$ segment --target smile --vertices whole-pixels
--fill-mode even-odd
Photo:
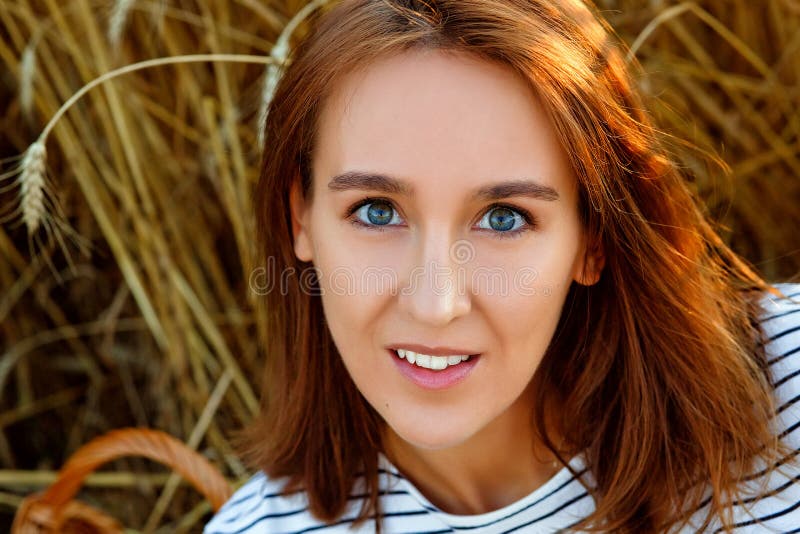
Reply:
[[[465,355],[432,356],[403,349],[388,349],[388,353],[392,356],[395,366],[404,377],[421,388],[431,390],[440,390],[453,387],[467,379],[475,368],[482,358],[481,354]]]
[[[409,350],[397,349],[396,352],[399,357],[405,359],[410,363],[423,368],[434,370],[442,370],[450,366],[458,365],[463,361],[469,360],[470,356],[466,355],[435,356],[418,353]]]

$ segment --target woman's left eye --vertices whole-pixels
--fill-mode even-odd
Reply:
[[[486,224],[482,228],[494,231],[500,237],[517,237],[524,231],[533,226],[532,221],[532,217],[526,212],[522,210],[503,205],[495,205],[489,209],[479,222],[479,225]]]
[[[386,227],[401,226],[403,222],[392,202],[386,199],[378,198],[365,198],[358,202],[347,210],[347,216],[351,223],[357,226],[379,231],[384,231]],[[485,214],[478,223],[480,229],[491,230],[494,235],[503,238],[520,236],[523,232],[535,226],[535,221],[527,211],[509,206],[498,204],[489,207]]]

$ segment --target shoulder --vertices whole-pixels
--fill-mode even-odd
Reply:
[[[206,525],[203,534],[225,534],[255,532],[299,531],[311,526],[310,516],[307,511],[308,503],[305,494],[302,490],[283,494],[286,479],[271,479],[262,472],[258,472],[239,488]]]
[[[762,311],[759,322],[765,341],[764,346],[776,396],[779,402],[778,413],[790,407],[786,402],[797,403],[796,393],[800,391],[800,283],[798,284],[774,284],[787,298],[782,298],[766,293],[761,300]]]
[[[800,284],[775,284],[787,298],[782,298],[767,294],[762,298],[762,313],[760,319],[760,326],[764,335],[764,346],[775,396],[776,408],[775,427],[781,439],[797,451],[800,447]]]
[[[767,348],[773,351],[777,348],[796,348],[800,343],[800,336],[797,329],[800,324],[800,317],[798,313],[800,309],[800,283],[783,283],[772,285],[783,293],[787,298],[780,297],[767,293],[762,296],[761,301],[762,313],[760,319],[760,323],[767,338]]]
[[[762,313],[760,319],[760,326],[764,336],[764,347],[773,388],[776,409],[774,427],[780,438],[795,451],[795,457],[800,449],[800,284],[775,284],[788,299],[766,294],[761,301]]]
[[[351,491],[346,508],[342,515],[331,523],[326,523],[313,516],[308,509],[308,495],[302,490],[287,493],[283,492],[287,480],[283,478],[273,479],[259,471],[236,491],[205,526],[203,534],[246,534],[265,533],[297,534],[309,532],[322,532],[373,533],[375,529],[374,520],[367,520],[357,528],[352,527],[367,497],[363,478],[358,478]],[[382,460],[378,478],[383,522],[390,531],[401,530],[411,532],[432,530],[428,512],[408,491],[406,481]]]
[[[800,532],[797,528],[800,523],[800,422],[800,284],[772,284],[789,298],[782,298],[765,292],[761,300],[761,312],[758,321],[763,334],[767,362],[772,383],[776,410],[773,422],[773,430],[787,448],[787,454],[774,465],[767,465],[761,461],[757,462],[756,470],[742,480],[742,489],[747,496],[735,502],[733,509],[734,527],[745,532]],[[708,532],[719,532],[713,528]]]

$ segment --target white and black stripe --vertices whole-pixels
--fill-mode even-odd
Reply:
[[[773,465],[763,466],[741,481],[749,496],[734,503],[732,510],[737,533],[765,532],[800,533],[800,419],[800,304],[766,295],[764,299],[764,313],[760,319],[776,398],[775,430],[794,452]],[[428,501],[410,481],[405,478],[385,456],[380,455],[379,479],[384,530],[389,533],[425,534],[464,533],[475,534],[524,532],[541,533],[566,532],[594,510],[594,501],[579,480],[565,467],[546,483],[524,498],[501,509],[478,515],[452,515],[444,512]],[[263,473],[257,473],[227,502],[205,527],[204,534],[235,534],[272,533],[278,534],[375,532],[374,517],[367,521],[357,530],[350,529],[365,498],[363,480],[359,480],[342,517],[333,524],[323,524],[308,513],[304,492],[298,491],[285,495],[280,494],[284,480],[269,480]],[[591,488],[593,483],[591,472],[586,467],[581,454],[570,460],[569,465],[581,480]],[[696,532],[710,501],[710,492],[692,517],[691,525],[682,532]],[[783,293],[792,298],[800,298],[800,284],[776,284]],[[721,532],[719,522],[716,518],[705,532]]]

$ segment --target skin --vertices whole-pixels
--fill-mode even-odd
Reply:
[[[577,210],[577,182],[550,122],[531,87],[508,67],[460,53],[419,49],[382,59],[341,79],[323,105],[313,163],[313,202],[307,202],[296,183],[290,194],[296,256],[319,269],[323,308],[333,339],[356,386],[387,423],[384,437],[385,453],[433,503],[449,513],[470,514],[489,512],[524,497],[552,477],[559,468],[530,432],[530,382],[554,333],[570,284],[595,284],[603,267],[603,251],[588,246]],[[401,342],[469,348],[482,354],[469,378],[453,387],[437,391],[424,390],[401,375],[385,346]],[[528,211],[536,219],[531,226],[519,217],[513,228],[527,228],[515,237],[504,237],[500,226],[488,222],[492,201],[471,199],[471,190],[510,179],[531,180],[556,189],[558,200],[513,195],[499,202]],[[413,191],[411,195],[361,189],[332,191],[328,185],[331,178],[347,171],[377,172],[404,180]],[[378,227],[368,215],[369,205],[348,217],[348,207],[371,195],[392,202],[372,204],[392,213],[390,224]],[[507,274],[507,292],[476,282],[475,269],[490,269]],[[379,267],[395,278],[383,285],[361,283],[363,273]],[[535,270],[535,278],[519,290],[513,274]],[[451,252],[454,244],[468,249],[469,262]],[[343,292],[343,276],[355,286]],[[354,218],[374,228],[355,226]],[[435,275],[434,264],[444,270]]]

